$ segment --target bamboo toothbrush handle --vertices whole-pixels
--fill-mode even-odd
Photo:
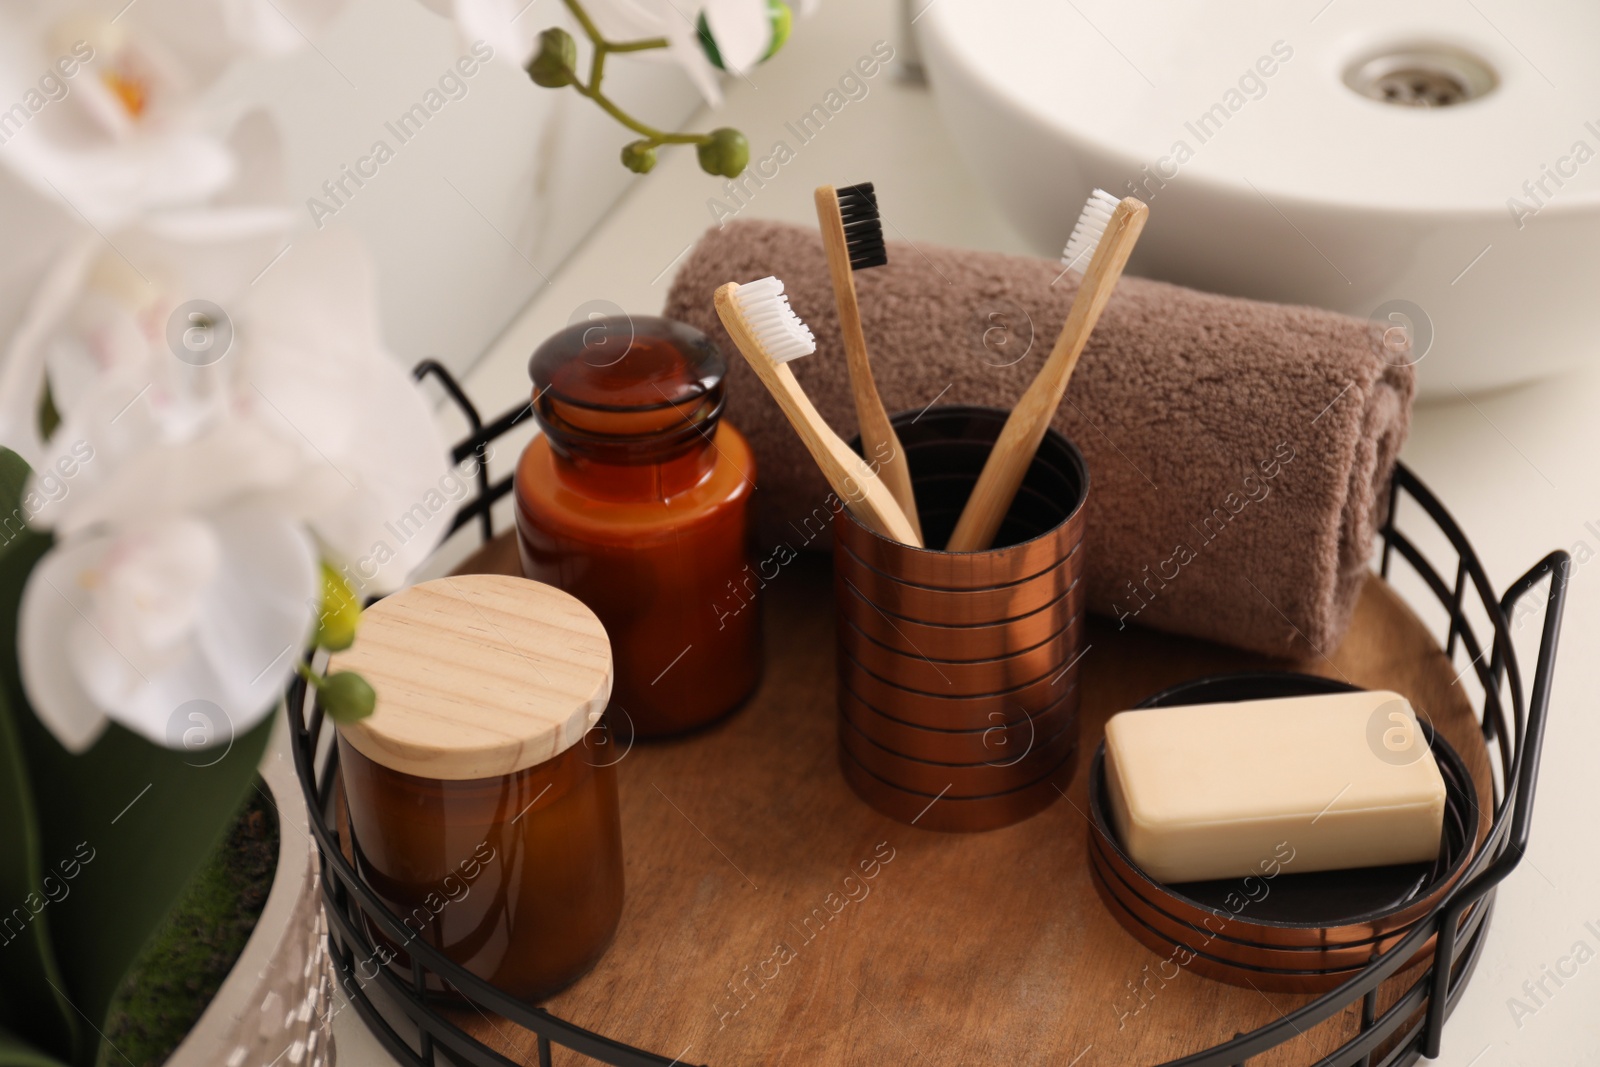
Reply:
[[[1129,197],[1121,202],[1107,225],[1056,342],[1042,369],[1012,410],[988,458],[948,544],[946,551],[981,551],[991,545],[1063,397],[1070,378],[1083,349],[1113,291],[1148,216],[1147,206]]]
[[[875,385],[863,331],[837,191],[830,185],[815,190],[815,204],[832,282],[864,453],[877,461],[879,474],[920,539],[922,534],[908,463],[899,439]]]
[[[869,466],[834,433],[810,401],[791,369],[768,356],[731,297],[737,283],[730,283],[717,289],[714,301],[720,318],[732,339],[775,400],[837,495],[862,522],[884,537],[915,547],[922,547],[921,539],[892,495]]]

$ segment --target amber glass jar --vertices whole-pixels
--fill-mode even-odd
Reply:
[[[601,320],[571,327],[541,344],[530,360],[535,415],[544,432],[529,443],[515,471],[516,517],[524,575],[569,591],[596,612],[610,637],[616,663],[610,722],[615,731],[655,737],[699,727],[731,711],[749,695],[759,678],[761,649],[751,501],[757,477],[753,455],[743,436],[721,419],[725,365],[719,350],[701,332],[671,320],[638,317]]]
[[[360,671],[374,687],[379,701],[371,718],[339,727],[338,742],[357,870],[409,931],[479,977],[526,1001],[536,1001],[571,983],[597,962],[616,929],[624,898],[617,776],[609,746],[585,744],[609,697],[611,660],[604,632],[591,612],[561,591],[515,577],[478,575],[440,579],[392,595],[367,610],[355,645],[336,656],[331,669]],[[407,967],[405,951],[368,924],[382,962]]]

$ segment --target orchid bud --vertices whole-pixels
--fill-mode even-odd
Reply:
[[[641,174],[650,172],[658,161],[655,147],[648,140],[639,140],[625,145],[621,152],[621,159],[624,166],[631,171]]]
[[[736,129],[724,127],[711,131],[709,140],[697,146],[698,159],[703,172],[735,179],[743,171],[749,160],[749,144],[744,135]]]
[[[354,640],[361,613],[360,600],[341,574],[324,562],[321,567],[322,583],[321,601],[314,638],[315,646],[334,651],[341,651],[350,647]]]
[[[558,88],[573,84],[577,80],[574,73],[577,62],[577,52],[575,40],[568,32],[556,26],[541,32],[538,49],[526,68],[531,79],[538,85],[548,88]]]
[[[361,675],[347,670],[329,675],[320,686],[318,694],[320,703],[328,716],[338,723],[349,723],[368,717],[374,712],[376,700],[375,691]]]

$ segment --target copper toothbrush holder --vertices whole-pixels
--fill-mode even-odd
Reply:
[[[1019,822],[1052,804],[1073,774],[1078,732],[1078,658],[1082,643],[1082,540],[1089,474],[1082,456],[1069,440],[1049,430],[991,549],[967,554],[915,548],[881,537],[841,508],[834,518],[834,566],[839,648],[840,760],[846,779],[867,804],[900,821],[938,831],[980,831]],[[1008,415],[1002,410],[954,405],[898,415],[892,419],[906,453],[927,544],[945,544]]]

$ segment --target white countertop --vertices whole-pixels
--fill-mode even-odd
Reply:
[[[1479,967],[1449,1024],[1440,1063],[1452,1067],[1600,1064],[1600,842],[1594,829],[1595,761],[1600,755],[1600,718],[1590,705],[1600,686],[1600,596],[1600,367],[1498,394],[1419,408],[1403,459],[1445,503],[1472,541],[1500,591],[1550,550],[1564,547],[1584,562],[1574,566],[1530,848],[1524,864],[1502,886]],[[755,196],[739,215],[813,222],[812,187],[873,180],[881,193],[888,237],[1023,253],[1027,244],[997,213],[960,164],[925,89],[900,79],[897,62],[871,81],[868,96],[850,104]],[[722,182],[700,173],[689,150],[670,152],[600,226],[489,352],[467,381],[469,393],[493,414],[527,394],[526,361],[533,348],[589,301],[603,300],[640,314],[659,312],[676,264],[713,218],[705,200],[722,194]],[[697,125],[732,125],[745,130],[759,159],[779,137],[795,145],[782,123],[809,110],[850,66],[882,39],[905,52],[892,0],[829,0],[818,17],[800,24],[784,53],[745,82],[732,78],[725,108]],[[340,1061],[348,1067],[390,1063],[351,1011],[336,1022]],[[1531,656],[1534,625],[1518,636],[1524,656]],[[497,459],[509,463],[518,444],[508,440]],[[1545,968],[1577,973],[1556,983]],[[1428,358],[1447,359],[1446,338]],[[1513,997],[1534,1011],[1513,1013]],[[1079,1067],[1101,1067],[1091,1052]],[[1522,988],[1532,981],[1539,1004]],[[1542,978],[1551,996],[1536,992]]]

